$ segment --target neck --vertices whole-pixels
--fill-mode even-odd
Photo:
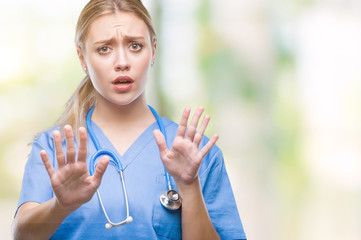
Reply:
[[[118,127],[127,128],[136,124],[148,124],[154,122],[154,117],[151,112],[145,100],[145,97],[143,96],[138,97],[137,99],[130,103],[125,105],[118,105],[110,102],[98,96],[97,101],[94,112],[93,111],[92,119],[96,124],[100,126],[115,127],[120,128]]]

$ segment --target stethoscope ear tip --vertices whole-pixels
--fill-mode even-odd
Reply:
[[[121,222],[116,224],[109,222],[105,224],[105,228],[108,229],[110,229],[115,226],[119,226],[124,225],[124,224],[133,222],[133,218],[130,216],[128,216],[125,220]]]
[[[106,224],[105,225],[106,230],[107,229],[110,229],[114,226],[112,224],[108,223]]]
[[[126,223],[130,223],[133,222],[133,218],[130,216],[129,215],[126,219]]]

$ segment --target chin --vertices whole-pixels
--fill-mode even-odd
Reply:
[[[103,104],[115,105],[120,106],[125,106],[130,105],[138,101],[142,101],[142,100],[144,97],[144,91],[145,90],[134,93],[134,92],[123,93],[121,94],[102,94],[98,92],[98,97],[100,97],[99,101],[100,100]]]
[[[125,97],[123,98],[109,99],[108,100],[109,103],[112,104],[120,106],[127,106],[132,104],[136,102],[138,101],[136,100],[140,100],[140,96],[135,96],[137,97],[131,97],[127,98]]]

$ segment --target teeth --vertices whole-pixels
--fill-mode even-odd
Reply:
[[[114,84],[119,85],[123,85],[121,84],[125,85],[123,84],[129,84],[129,82],[117,82]]]

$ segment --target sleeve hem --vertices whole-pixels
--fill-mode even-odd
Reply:
[[[26,200],[28,201],[25,201],[21,203],[19,203],[17,207],[15,212],[14,217],[15,218],[20,207],[26,203],[30,202],[37,203],[40,205],[41,203],[38,201]]]

